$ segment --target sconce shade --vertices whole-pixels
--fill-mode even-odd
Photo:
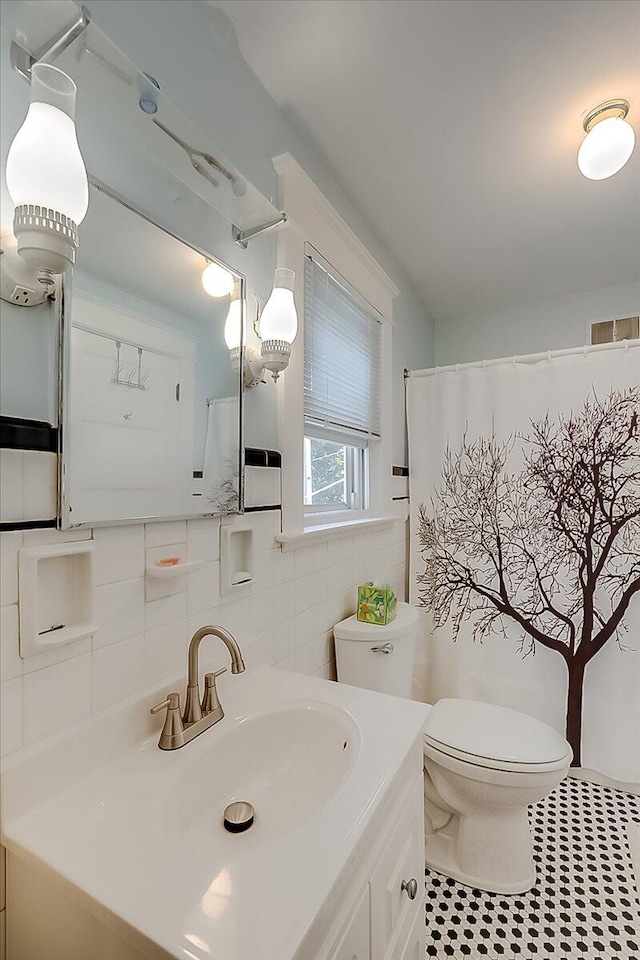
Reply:
[[[210,262],[205,268],[202,274],[202,285],[206,293],[213,298],[221,298],[227,296],[232,292],[235,280],[232,274],[218,263]]]
[[[225,322],[224,329],[224,337],[227,348],[232,351],[240,348],[242,336],[242,303],[241,299],[235,299],[231,301]]]
[[[15,206],[33,204],[56,211],[73,221],[76,226],[82,222],[88,210],[88,184],[86,170],[78,144],[74,120],[76,87],[72,79],[52,65],[37,63],[32,69],[31,101],[25,120],[13,140],[8,152],[6,168],[7,189]]]
[[[260,320],[260,336],[263,341],[283,341],[292,345],[297,333],[298,321],[293,292],[295,277],[295,272],[285,268],[278,268],[275,272],[273,290],[262,312]]]
[[[14,226],[18,252],[37,272],[41,282],[52,283],[52,274],[62,273],[74,262],[77,245],[77,227],[85,217],[88,207],[88,179],[78,143],[74,121],[76,85],[64,72],[49,64],[35,63],[31,72],[31,102],[24,122],[18,131],[9,149],[6,166],[7,189],[15,205]]]

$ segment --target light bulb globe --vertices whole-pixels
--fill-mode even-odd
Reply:
[[[297,336],[298,320],[293,291],[295,276],[295,272],[285,268],[278,268],[275,273],[274,283],[272,292],[262,312],[260,320],[260,336],[263,341],[283,341],[291,345]]]
[[[580,172],[587,178],[593,180],[601,180],[611,177],[622,169],[631,157],[635,144],[635,133],[630,124],[622,117],[609,117],[598,122],[589,130],[579,149],[577,161]]]
[[[227,296],[232,292],[235,280],[232,274],[222,266],[215,262],[210,262],[203,271],[202,276],[202,285],[206,293],[213,298],[221,298]]]
[[[64,72],[49,64],[35,63],[32,69],[31,102],[25,119],[10,145],[6,165],[7,189],[16,207],[14,230],[18,243],[18,253],[33,266],[46,272],[61,273],[74,261],[77,244],[77,227],[86,216],[89,198],[87,173],[78,144],[74,120],[76,85]]]

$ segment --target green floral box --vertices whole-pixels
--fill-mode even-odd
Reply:
[[[396,615],[397,599],[391,587],[375,587],[372,581],[358,586],[357,620],[373,624],[385,625],[393,621]]]

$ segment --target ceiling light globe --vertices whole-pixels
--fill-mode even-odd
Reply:
[[[242,301],[239,299],[234,299],[230,304],[224,327],[224,337],[227,348],[231,351],[240,348],[242,336]]]
[[[232,292],[234,285],[234,277],[229,271],[217,263],[211,262],[205,268],[202,274],[202,285],[206,293],[213,298],[221,298],[227,296]]]
[[[595,124],[587,134],[580,147],[577,161],[580,172],[588,179],[599,180],[609,178],[622,169],[631,157],[635,144],[635,133],[630,124],[620,117],[610,117]]]
[[[298,320],[293,291],[295,279],[295,271],[284,268],[278,268],[275,272],[273,290],[262,312],[260,320],[260,336],[263,341],[283,341],[292,344],[297,334]]]
[[[6,179],[8,191],[16,207],[33,203],[68,217],[77,227],[87,214],[89,196],[86,170],[78,144],[74,122],[76,86],[72,79],[53,65],[38,63],[32,69],[31,101],[25,120],[11,143],[6,161]]]

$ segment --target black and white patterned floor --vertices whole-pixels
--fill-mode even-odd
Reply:
[[[575,960],[597,958],[616,960],[640,960],[640,904],[627,840],[626,825],[631,822],[640,823],[640,796],[568,778],[546,799],[529,810],[538,876],[535,887],[526,894],[506,897],[466,887],[426,869],[426,957],[480,960],[549,960]]]

